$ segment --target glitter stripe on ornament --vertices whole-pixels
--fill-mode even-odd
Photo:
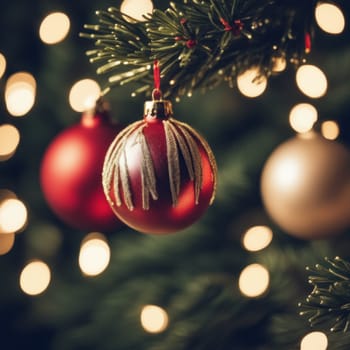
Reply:
[[[141,148],[143,156],[142,163],[141,173],[142,183],[142,206],[144,210],[149,210],[149,195],[150,193],[154,201],[158,199],[158,195],[156,187],[156,178],[155,173],[154,166],[149,148],[143,133],[143,128],[147,125],[144,125],[139,131],[139,139],[141,144]]]
[[[106,195],[107,199],[111,206],[115,206],[112,200],[108,194],[109,194],[111,187],[111,183],[113,183],[114,191],[116,195],[116,202],[117,206],[123,205],[119,194],[119,184],[121,180],[123,189],[125,189],[124,194],[127,205],[130,211],[132,208],[132,203],[130,187],[128,180],[126,159],[124,151],[127,138],[137,129],[137,127],[143,124],[143,121],[138,121],[123,129],[118,135],[111,144],[106,154],[102,172],[102,183],[105,195]],[[124,176],[114,169],[116,163],[120,163],[121,167],[121,172],[125,173]],[[119,162],[122,154],[124,154],[124,163]],[[117,161],[115,163],[105,161],[108,159],[114,159]],[[108,180],[113,177],[113,182]]]
[[[181,181],[180,172],[180,163],[179,159],[178,148],[176,142],[175,134],[176,132],[169,127],[170,123],[167,121],[163,121],[166,139],[167,152],[168,162],[168,167],[170,188],[172,197],[172,202],[173,206],[177,206],[178,198],[180,191],[180,185]]]
[[[187,124],[182,122],[176,121],[176,125],[183,127],[182,132],[185,130],[192,134],[192,137],[187,140],[193,140],[193,141],[195,145],[195,142],[193,138],[192,139],[193,136],[199,141],[201,145],[207,153],[212,170],[213,178],[213,191],[210,202],[210,206],[212,204],[215,198],[216,193],[217,181],[217,167],[215,157],[209,145],[203,137],[193,128]],[[199,173],[199,170],[202,174],[202,169],[200,165],[200,155],[199,157],[199,161],[193,163],[194,167],[195,175]],[[196,165],[200,167],[200,170],[196,169]],[[196,191],[200,191],[201,187],[200,187],[196,189]]]
[[[143,210],[149,210],[150,194],[153,200],[157,200],[158,198],[156,178],[152,156],[143,131],[147,124],[141,121],[132,124],[117,136],[106,155],[103,170],[103,187],[108,200],[111,205],[122,206],[122,196],[125,204],[129,210],[133,210],[134,206],[130,184],[127,161],[125,153],[126,142],[133,133],[137,132],[135,143],[140,145],[142,154],[141,165],[142,197],[142,206]],[[195,203],[198,204],[200,192],[202,188],[203,174],[200,151],[197,142],[201,145],[208,154],[209,160],[213,173],[214,190],[210,201],[210,205],[215,197],[216,183],[216,177],[217,169],[215,159],[209,146],[199,134],[191,127],[172,118],[162,121],[165,134],[168,164],[169,182],[173,206],[177,206],[181,185],[180,155],[184,160],[188,175],[193,182],[195,197]],[[115,204],[110,195],[111,186],[112,182],[115,196]],[[109,180],[113,177],[113,181]]]

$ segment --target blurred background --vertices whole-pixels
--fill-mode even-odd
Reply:
[[[310,293],[305,267],[321,262],[324,256],[349,258],[350,208],[349,188],[350,162],[347,149],[349,145],[350,37],[348,18],[350,7],[347,1],[336,1],[342,12],[335,25],[345,24],[333,34],[317,26],[307,61],[309,72],[297,72],[293,65],[280,59],[268,83],[249,80],[247,90],[239,83],[233,88],[224,85],[203,94],[199,92],[173,103],[175,118],[190,124],[204,136],[212,147],[218,166],[218,188],[215,202],[200,220],[186,230],[170,235],[155,236],[139,233],[117,222],[102,230],[81,227],[89,217],[83,204],[93,204],[93,199],[80,194],[81,215],[64,221],[46,201],[41,184],[40,171],[45,153],[57,136],[77,126],[71,137],[80,136],[81,116],[107,82],[105,77],[96,75],[96,66],[90,64],[85,52],[93,47],[93,42],[79,37],[85,23],[96,23],[95,10],[121,6],[121,1],[34,1],[16,0],[5,3],[1,12],[0,71],[0,252],[0,345],[1,349],[187,349],[195,350],[300,349],[346,349],[350,342],[345,335],[337,337],[322,330],[311,345],[301,345],[302,339],[315,329],[310,329],[305,319],[299,316],[297,304]],[[133,86],[115,87],[107,96],[112,120],[123,127],[142,118],[144,96],[131,97]],[[296,155],[301,159],[302,184],[293,182],[293,168],[284,169],[282,184],[274,177],[284,159]],[[97,156],[103,142],[93,133],[81,153],[82,159],[88,151]],[[295,135],[313,129],[323,141]],[[271,159],[272,152],[289,139],[294,140]],[[95,167],[82,166],[82,180]],[[50,188],[60,187],[53,178],[45,179]],[[129,7],[140,11],[142,2],[130,2]],[[153,1],[154,7],[167,8],[165,1]],[[63,142],[69,143],[66,154],[74,151],[67,135]],[[112,125],[101,138],[114,133]],[[61,193],[61,198],[71,204],[71,198]],[[57,14],[52,23],[48,15]],[[260,182],[264,171],[264,187]],[[312,87],[308,86],[309,81],[317,83]]]

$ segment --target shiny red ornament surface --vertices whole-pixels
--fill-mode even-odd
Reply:
[[[106,195],[115,213],[122,222],[140,232],[154,234],[165,234],[179,231],[189,226],[199,219],[207,209],[213,199],[216,185],[216,167],[214,158],[208,145],[196,132],[190,134],[193,145],[198,151],[198,161],[202,171],[201,176],[201,182],[199,192],[196,197],[194,181],[189,175],[185,160],[179,151],[178,159],[179,169],[178,197],[175,204],[171,191],[171,181],[169,177],[169,147],[164,124],[165,120],[154,118],[145,118],[144,121],[134,123],[129,129],[129,133],[112,144],[111,149],[120,147],[122,156],[118,160],[111,157],[112,152],[106,156],[105,165],[113,163],[114,170],[108,174],[104,174],[104,187]],[[144,209],[143,188],[147,171],[142,175],[142,166],[145,156],[145,152],[140,137],[147,146],[154,170],[156,195],[148,194],[149,207]],[[115,186],[115,176],[121,177],[123,172],[128,174],[127,180],[131,195],[132,208],[126,204],[128,200],[123,192],[123,186],[128,186],[122,180]],[[120,204],[116,196],[116,192],[120,193]],[[182,128],[174,124],[180,133]]]
[[[103,192],[101,177],[104,156],[111,142],[120,130],[120,126],[112,124],[108,116],[104,111],[100,113],[84,113],[80,122],[70,127],[57,135],[48,147],[43,157],[40,172],[40,182],[45,199],[55,214],[68,225],[81,230],[88,230],[109,231],[119,228],[122,224],[115,216],[106,199]]]

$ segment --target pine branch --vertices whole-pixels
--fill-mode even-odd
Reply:
[[[135,89],[134,94],[151,91],[153,86],[151,65],[154,60],[159,60],[162,73],[162,89],[164,96],[179,96],[192,93],[196,89],[206,90],[226,81],[233,87],[237,75],[254,66],[258,67],[261,74],[268,77],[272,74],[274,58],[281,57],[297,65],[303,61],[305,54],[305,34],[312,32],[312,22],[316,1],[287,0],[252,0],[248,1],[238,0],[183,0],[183,3],[170,3],[169,8],[164,11],[156,9],[142,21],[137,21],[123,14],[117,8],[110,8],[106,11],[97,11],[98,24],[84,26],[91,33],[81,33],[82,37],[94,40],[97,49],[87,52],[91,62],[99,65],[97,74],[108,74],[108,89],[116,85],[122,85],[136,81],[140,87]]]
[[[325,266],[317,264],[314,268],[308,268],[311,274],[309,278],[309,282],[314,287],[311,293],[306,299],[306,301],[299,304],[302,310],[299,314],[307,317],[311,326],[320,325],[330,326],[330,331],[335,332],[341,331],[345,332],[349,331],[350,323],[350,263],[338,257],[331,259],[325,258],[327,265]]]

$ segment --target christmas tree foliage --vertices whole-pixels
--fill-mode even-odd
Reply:
[[[279,58],[290,58],[293,63],[300,64],[306,51],[310,51],[310,45],[314,6],[315,2],[290,1],[197,1],[171,2],[166,10],[155,9],[151,15],[145,16],[145,21],[136,22],[131,18],[126,16],[117,8],[113,7],[96,12],[99,20],[97,25],[85,25],[86,29],[92,31],[91,35],[83,32],[82,36],[95,40],[97,49],[89,51],[90,61],[99,65],[97,73],[110,73],[109,81],[110,85],[122,85],[136,80],[142,85],[135,90],[133,94],[149,91],[152,85],[151,69],[153,60],[159,60],[164,81],[163,88],[166,96],[192,94],[193,90],[200,88],[205,90],[216,86],[226,80],[232,88],[236,76],[253,66],[257,66],[261,75],[271,75],[274,68],[275,60]]]
[[[0,348],[9,349],[194,350],[349,349],[350,256],[349,127],[350,36],[348,27],[349,3],[344,0],[332,2],[276,0],[263,1],[217,0],[157,1],[139,18],[127,9],[126,2],[102,0],[93,4],[80,1],[54,1],[39,3],[17,0],[8,3],[1,16],[2,42],[0,46],[0,85],[2,96],[0,128],[0,268],[2,281],[0,292]],[[208,177],[208,204],[216,189],[214,202],[183,230],[169,234],[143,234],[111,218],[107,229],[92,228],[98,220],[105,225],[108,215],[101,209],[103,149],[119,130],[129,126],[130,134],[120,134],[123,141],[142,145],[142,157],[147,158],[140,180],[140,194],[148,211],[165,191],[159,182],[160,157],[154,160],[142,119],[145,99],[158,111],[172,101],[173,113],[163,122],[166,158],[171,158],[164,171],[173,179],[168,195],[174,207],[162,205],[159,211],[163,217],[174,210],[180,227],[183,213],[201,205],[200,185],[205,169],[217,170],[217,185],[213,175]],[[104,97],[93,110],[71,108],[72,84],[87,78],[97,80]],[[69,34],[60,42],[48,44],[39,38],[39,29],[47,15],[56,11],[66,14],[70,21]],[[137,196],[133,192],[129,159],[110,180],[108,191],[121,188],[117,206],[127,199],[137,214]],[[304,89],[297,79],[300,66],[318,66],[326,77],[327,86],[318,96]],[[318,137],[295,126],[289,111],[300,102],[318,111],[310,123]],[[344,15],[336,18],[336,26],[345,18],[345,28],[338,31],[322,29],[319,17],[321,4],[326,6],[326,19],[333,14],[334,6]],[[194,184],[195,200],[179,208],[183,181]],[[22,94],[13,95],[16,85],[10,86],[10,78],[17,72],[29,72],[35,79],[19,83]],[[281,176],[268,176],[275,165],[297,158],[298,173],[289,165]],[[248,83],[259,90],[254,99],[241,85],[241,77],[252,71]],[[20,226],[20,213],[7,211],[8,202],[27,209]],[[94,240],[99,242],[97,260],[85,255]],[[10,136],[16,127],[20,143],[8,152]],[[35,104],[28,102],[24,91],[35,85]],[[65,188],[65,174],[73,174],[79,181]],[[330,135],[328,125],[339,126],[339,137]],[[142,1],[129,1],[130,8],[140,11]],[[119,145],[116,151],[120,165],[126,157]],[[34,277],[30,278],[27,267],[36,261]],[[207,168],[199,165],[204,153],[208,155]],[[133,124],[142,129],[136,136],[129,125]],[[54,143],[58,135],[65,148]],[[157,225],[156,213],[153,209],[152,224]],[[24,113],[21,109],[25,101],[30,104]],[[47,198],[55,193],[54,206]],[[153,109],[148,116],[153,124]],[[44,156],[50,160],[44,168]]]

